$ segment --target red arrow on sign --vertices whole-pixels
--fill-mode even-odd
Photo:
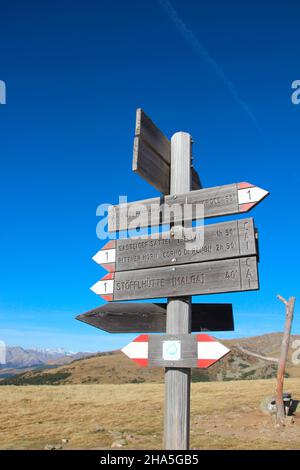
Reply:
[[[207,368],[216,362],[231,351],[214,338],[206,334],[190,335],[191,334],[177,335],[150,335],[144,334],[139,336],[121,350],[122,352],[135,362],[144,367],[150,366],[175,367],[189,367]]]

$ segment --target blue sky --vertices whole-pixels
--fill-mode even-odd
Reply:
[[[292,82],[300,78],[300,6],[298,1],[230,1],[199,2],[195,0],[111,1],[24,1],[0,2],[0,77],[7,85],[7,105],[0,105],[0,196],[1,214],[0,251],[1,280],[0,287],[0,338],[9,344],[27,347],[63,347],[73,350],[104,350],[117,348],[127,343],[132,336],[107,334],[74,320],[76,315],[101,305],[102,301],[88,289],[105,273],[91,258],[104,244],[96,238],[96,207],[103,202],[116,203],[120,194],[133,201],[157,195],[157,191],[131,171],[132,148],[136,107],[142,107],[169,137],[178,130],[190,132],[194,139],[195,164],[205,187],[248,181],[269,190],[271,195],[251,212],[259,229],[261,290],[257,292],[195,297],[193,301],[234,303],[236,332],[218,333],[218,337],[245,336],[283,330],[284,307],[276,298],[277,292],[286,297],[299,294],[299,156],[300,105],[291,104]],[[300,322],[296,305],[294,332],[299,333]]]

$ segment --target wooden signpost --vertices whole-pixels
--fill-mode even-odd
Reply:
[[[259,288],[257,265],[257,258],[253,256],[249,257],[179,265],[175,267],[164,267],[117,272],[107,274],[99,281],[91,287],[92,291],[107,301],[137,300],[142,299],[183,296],[190,295],[211,294],[255,290]]]
[[[134,143],[133,158],[132,169],[153,186],[160,192],[164,194],[170,194],[171,143],[161,131],[144,112],[140,107],[136,112],[136,123]],[[199,176],[191,165],[192,179],[192,190],[201,189],[201,184]]]
[[[108,303],[103,306],[92,310],[76,317],[76,319],[100,329],[112,333],[159,333],[166,332],[166,315],[167,303],[127,303]],[[234,325],[232,304],[211,304],[192,303],[192,321],[191,332],[210,331],[234,331]]]
[[[172,238],[170,232],[158,234],[158,238],[148,237],[133,239],[121,239],[109,241],[92,259],[110,272],[115,272],[166,266],[173,266],[184,264],[247,256],[257,255],[257,245],[253,218],[202,226],[194,229],[190,228],[184,231],[184,238],[178,239]]]
[[[109,272],[90,289],[109,302],[167,297],[167,304],[133,303],[112,303],[78,316],[77,319],[101,329],[111,332],[165,332],[164,336],[142,334],[122,350],[129,357],[144,366],[159,366],[165,368],[165,413],[164,436],[165,448],[172,450],[185,450],[189,448],[191,367],[208,367],[230,351],[208,335],[191,335],[192,331],[215,330],[229,330],[233,328],[232,308],[230,304],[192,304],[190,296],[195,295],[257,290],[259,286],[257,263],[258,259],[257,235],[252,218],[207,225],[195,228],[191,226],[193,221],[248,212],[267,196],[268,192],[250,183],[238,183],[202,189],[200,180],[192,165],[192,140],[189,133],[178,132],[169,140],[142,110],[138,108],[137,115],[133,159],[133,170],[164,194],[160,197],[110,207],[108,215],[108,231],[114,232],[159,226],[168,224],[171,232],[158,234],[152,232],[150,237],[111,240],[92,258]],[[179,227],[183,228],[181,237],[177,236]]]
[[[169,223],[181,223],[199,219],[204,216],[205,219],[214,217],[244,213],[249,211],[266,197],[269,193],[262,189],[249,183],[244,182],[193,191],[176,191],[171,195],[159,198],[155,198],[109,207],[108,218],[108,231],[113,232],[133,229],[135,221],[139,227],[143,228],[162,225]],[[186,205],[189,205],[192,210],[192,214],[188,213],[188,217],[184,217],[184,210]],[[203,206],[204,214],[200,211],[197,214],[197,206]]]
[[[205,368],[209,367],[231,351],[230,350],[210,336],[206,334],[193,335],[187,334],[183,334],[149,335],[145,334],[139,336],[133,341],[123,348],[122,352],[128,356],[132,360],[144,367],[152,367],[201,368]]]

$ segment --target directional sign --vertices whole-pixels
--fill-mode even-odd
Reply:
[[[110,272],[115,272],[162,266],[185,264],[213,260],[255,255],[257,254],[257,246],[253,218],[203,226],[194,230],[186,228],[183,239],[171,239],[170,232],[158,234],[159,238],[148,237],[146,238],[113,240],[108,242],[92,259]]]
[[[135,362],[144,367],[160,367],[193,368],[191,367],[205,368],[209,367],[231,351],[214,338],[206,334],[192,335],[188,334],[176,335],[149,335],[145,334],[139,336],[133,341],[123,348],[122,352]]]
[[[136,124],[134,145],[132,169],[163,194],[170,194],[170,173],[171,151],[171,143],[167,138],[145,113],[140,107],[136,113]],[[192,166],[192,190],[200,189],[201,185],[199,176]]]
[[[132,229],[135,224],[140,227],[147,227],[170,223],[182,223],[182,221],[196,220],[203,217],[208,218],[243,213],[251,209],[266,197],[269,193],[263,189],[248,183],[237,183],[229,185],[193,191],[183,194],[166,196],[159,198],[154,198],[136,202],[109,207],[108,216],[108,230],[111,232]],[[204,209],[204,214],[197,210],[197,205],[202,205]],[[187,211],[187,205],[191,207]]]
[[[101,307],[92,310],[76,317],[76,319],[102,330],[112,333],[159,333],[166,332],[166,303],[130,303],[109,303]],[[192,303],[192,323],[191,332],[210,331],[234,331],[234,325],[232,304],[210,304]]]
[[[246,257],[226,260],[187,264],[169,267],[163,267],[148,269],[141,269],[133,271],[125,271],[107,274],[90,289],[103,298],[108,301],[112,301],[168,297],[176,297],[190,295],[211,294],[216,293],[255,290],[259,289],[257,265],[257,261],[256,257]]]

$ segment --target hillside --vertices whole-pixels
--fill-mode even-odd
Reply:
[[[69,364],[49,369],[30,371],[14,377],[10,377],[0,380],[0,385],[37,385],[80,384],[97,384],[154,383],[161,383],[164,379],[164,370],[159,368],[146,368],[140,367],[119,351],[113,351],[73,361]],[[255,355],[261,355],[269,358],[278,357],[280,348],[281,334],[275,333],[254,337],[222,341],[232,352],[208,369],[193,369],[192,374],[193,382],[241,380],[248,379],[265,379],[275,377],[277,369],[277,362],[270,360],[265,360]],[[300,377],[300,367],[292,365],[291,360],[292,349],[290,347],[287,376],[294,377]],[[291,345],[294,339],[300,339],[300,336],[292,336]]]

